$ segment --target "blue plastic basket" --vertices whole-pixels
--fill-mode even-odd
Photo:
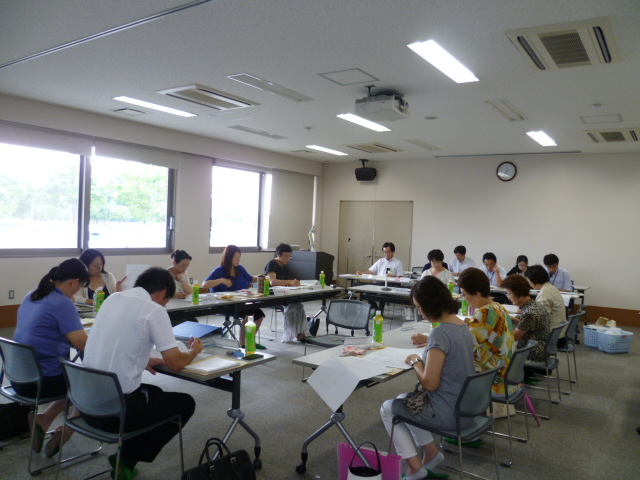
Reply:
[[[605,329],[603,328],[598,328],[591,326],[586,326],[584,329],[584,343],[586,346],[598,348],[598,341],[599,333]]]
[[[623,330],[621,335],[602,332],[598,332],[598,349],[607,353],[628,353],[630,350],[633,333],[624,331]]]

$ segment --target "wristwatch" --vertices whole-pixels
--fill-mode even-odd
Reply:
[[[410,366],[412,366],[416,363],[418,362],[422,362],[423,360],[420,358],[416,358],[414,359],[410,362]]]

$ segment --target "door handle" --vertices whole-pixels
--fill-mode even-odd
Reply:
[[[371,255],[364,255],[364,258],[370,258],[373,256]]]

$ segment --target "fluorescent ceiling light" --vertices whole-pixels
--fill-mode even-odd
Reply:
[[[140,106],[184,117],[193,117],[198,115],[193,114],[183,111],[148,102],[124,96],[119,96],[112,99]]]
[[[342,156],[349,155],[346,153],[342,152],[316,145],[307,145],[306,148],[309,148],[327,153],[335,155]]]
[[[313,99],[305,95],[269,81],[246,73],[231,75],[226,77],[247,85],[270,93],[296,102],[312,101]]]
[[[347,114],[340,114],[336,116],[342,119],[354,123],[363,127],[368,128],[377,132],[392,131],[386,127],[363,118],[353,114],[349,113]]]
[[[556,142],[543,131],[531,131],[526,134],[537,142],[542,146],[557,146]]]
[[[479,81],[475,75],[444,49],[433,40],[429,40],[424,42],[417,42],[407,45],[411,49],[439,70],[457,83],[465,83]]]

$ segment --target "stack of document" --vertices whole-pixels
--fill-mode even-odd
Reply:
[[[240,365],[239,362],[217,357],[212,357],[193,363],[184,368],[185,371],[201,374],[207,374],[232,368]]]
[[[189,341],[191,338],[196,337],[202,339],[207,336],[212,335],[222,330],[220,326],[199,323],[197,322],[187,321],[173,327],[173,331],[174,335],[177,339]]]

